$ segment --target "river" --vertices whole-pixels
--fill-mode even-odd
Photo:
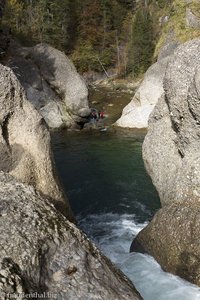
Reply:
[[[131,131],[117,131],[109,130],[105,132],[96,131],[84,132],[71,132],[63,131],[53,135],[53,146],[56,163],[60,178],[70,200],[72,208],[78,220],[79,225],[96,244],[132,281],[145,300],[200,300],[200,289],[184,280],[163,271],[153,258],[147,255],[133,253],[129,253],[130,245],[135,235],[147,224],[154,214],[160,207],[159,198],[144,168],[142,158],[141,152],[143,136]]]

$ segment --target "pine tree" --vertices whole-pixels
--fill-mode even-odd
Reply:
[[[151,17],[147,9],[141,9],[136,12],[133,22],[132,29],[131,41],[129,46],[128,61],[128,70],[135,76],[139,76],[137,75],[142,74],[145,72],[152,62],[153,53],[154,49],[153,36],[153,30]]]
[[[15,31],[19,31],[21,26],[23,11],[23,4],[21,1],[17,0],[7,0],[5,11],[3,19],[3,24],[7,26],[12,28]]]
[[[61,2],[58,0],[48,0],[46,3],[44,10],[43,17],[43,24],[41,24],[42,32],[42,39],[46,42],[58,47],[58,48],[65,49],[67,46],[69,38],[68,31],[68,27],[70,19],[69,4],[69,0],[62,0]]]

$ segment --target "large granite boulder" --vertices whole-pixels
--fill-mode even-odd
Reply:
[[[154,256],[164,269],[180,276],[200,286],[200,249],[199,245],[200,235],[200,154],[199,150],[200,146],[200,39],[195,39],[184,44],[178,47],[168,65],[164,79],[164,87],[165,93],[159,100],[150,118],[149,125],[149,130],[143,145],[143,155],[146,168],[157,190],[158,190],[163,208],[158,212],[148,226],[137,236],[132,245],[131,250],[146,252]]]
[[[196,199],[198,202],[200,195],[200,156],[199,152],[200,142],[200,93],[200,39],[195,39],[178,47],[167,68],[164,80],[165,95],[161,97],[154,111],[151,116],[149,124],[149,130],[143,145],[143,156],[146,168],[155,186],[159,193],[162,205],[168,204],[174,201],[184,201],[187,199]]]
[[[91,113],[88,107],[88,91],[86,85],[67,56],[60,51],[46,44],[40,44],[30,48],[23,48],[13,43],[10,48],[10,57],[6,64],[13,70],[26,92],[27,98],[42,115],[50,128],[71,127],[75,126],[79,123],[84,122],[86,117]]]
[[[46,44],[39,44],[32,49],[32,55],[35,63],[40,66],[41,73],[46,81],[50,84],[57,93],[59,95],[63,97],[66,105],[70,109],[78,114],[79,109],[83,108],[88,106],[88,99],[87,101],[88,91],[86,85],[77,72],[74,66],[67,56],[63,53],[56,49]]]
[[[11,174],[23,182],[33,185],[38,190],[45,195],[48,196],[50,201],[68,217],[71,218],[72,214],[67,199],[65,198],[56,178],[50,145],[50,136],[45,123],[43,119],[26,98],[25,93],[21,85],[12,71],[7,67],[0,65],[0,154],[1,158],[0,163],[0,170]]]
[[[115,123],[116,126],[132,128],[148,128],[148,122],[149,116],[158,100],[164,92],[163,85],[163,80],[167,65],[170,58],[170,55],[174,49],[173,48],[169,48],[167,55],[161,58],[147,70],[144,79],[135,94],[132,100],[123,110],[122,115],[119,120]]]
[[[100,252],[76,226],[71,223],[49,203],[49,201],[32,187],[19,182],[10,175],[0,172],[0,232],[1,236],[0,259],[0,290],[1,300],[6,300],[16,297],[15,299],[39,298],[63,300],[65,299],[72,300],[137,300],[142,299],[135,289],[131,282],[105,257]]]

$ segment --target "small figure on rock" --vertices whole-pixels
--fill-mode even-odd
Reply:
[[[99,115],[98,111],[94,108],[91,109],[90,119],[93,120],[98,121],[99,117]]]

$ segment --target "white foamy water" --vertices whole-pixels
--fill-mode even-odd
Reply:
[[[178,277],[162,271],[158,263],[151,256],[135,253],[129,253],[129,248],[134,237],[147,223],[140,224],[135,221],[136,217],[133,215],[103,214],[98,215],[90,215],[83,219],[80,216],[80,226],[102,251],[107,256],[132,280],[137,289],[145,300],[200,300],[200,288],[186,281],[181,279]]]

